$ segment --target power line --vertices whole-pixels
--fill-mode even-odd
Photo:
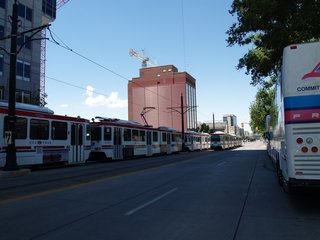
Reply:
[[[48,39],[50,42],[55,44],[66,50],[67,50],[96,65],[102,68],[127,81],[129,81],[131,80],[118,73],[89,58],[90,57],[83,56],[85,55],[79,53],[68,46],[64,43],[64,45],[62,45],[54,39],[53,35],[58,38],[57,34],[54,34],[52,30],[51,31],[49,27],[49,32],[51,36],[52,40]],[[156,92],[151,90],[140,84],[136,82],[131,82],[134,84],[145,89],[145,91],[147,91],[166,100],[171,101],[173,100],[164,96],[159,94]],[[173,101],[174,104],[180,105],[180,103],[178,102]],[[61,42],[63,42],[62,40]]]

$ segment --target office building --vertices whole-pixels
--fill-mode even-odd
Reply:
[[[172,65],[164,65],[166,66],[161,66],[145,68],[140,68],[140,76],[129,81],[128,86],[128,120],[138,122],[156,127],[164,126],[174,128],[178,130],[182,130],[182,111],[183,113],[183,118],[184,130],[195,130],[197,126],[196,92],[196,80],[186,72],[178,72],[178,69]],[[181,109],[181,95],[183,100],[183,106]]]
[[[44,80],[45,58],[45,40],[39,40],[45,33],[41,31],[32,37],[33,32],[29,32],[23,35],[19,34],[31,29],[39,27],[55,20],[56,16],[56,0],[18,0],[18,27],[17,48],[18,52],[17,56],[16,73],[16,101],[25,103],[40,104],[40,94],[44,95]],[[0,74],[0,100],[8,100],[9,92],[9,80],[10,58],[9,54],[11,45],[11,21],[9,17],[12,16],[12,11],[14,0],[0,0]],[[29,37],[37,38],[38,40],[33,40]]]

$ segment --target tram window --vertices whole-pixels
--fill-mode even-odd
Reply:
[[[86,140],[89,141],[91,137],[90,132],[91,134],[91,129],[90,125],[86,125]]]
[[[171,134],[171,141],[174,142],[175,142],[175,134]]]
[[[96,141],[100,141],[101,139],[101,127],[97,126],[93,126],[91,129],[91,140]]]
[[[124,129],[124,141],[131,141],[131,129]]]
[[[166,140],[167,138],[166,137],[166,133],[162,133],[162,141],[164,142],[168,141]]]
[[[139,139],[139,134],[138,130],[132,130],[132,140],[134,141],[138,141]]]
[[[145,131],[140,131],[139,134],[139,140],[141,141],[145,141]]]
[[[30,139],[40,139],[47,140],[49,137],[49,121],[45,120],[35,119],[31,119],[30,124]]]
[[[67,138],[68,129],[67,128],[67,123],[65,122],[52,121],[51,126],[51,138],[54,140],[66,140]]]
[[[181,134],[176,134],[176,142],[181,142]]]
[[[153,134],[153,142],[158,142],[158,132],[154,131]]]
[[[27,119],[25,118],[17,117],[16,120],[16,139],[26,139],[27,137]],[[4,132],[7,131],[8,131],[8,117],[6,116],[4,120]]]
[[[104,127],[104,140],[107,141],[111,141],[112,137],[111,132],[111,127]]]

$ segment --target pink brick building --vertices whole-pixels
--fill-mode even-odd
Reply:
[[[164,65],[166,66],[161,66],[145,68],[140,68],[140,76],[129,81],[128,86],[128,120],[135,121],[145,124],[141,114],[145,108],[150,110],[144,115],[149,125],[156,127],[162,126],[171,127],[180,130],[182,129],[181,106],[181,95],[183,96],[184,122],[184,130],[196,129],[197,123],[196,94],[196,80],[186,72],[178,72],[178,69],[172,65]]]

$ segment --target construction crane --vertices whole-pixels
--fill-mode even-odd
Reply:
[[[132,49],[130,49],[129,52],[129,54],[131,57],[134,56],[138,58],[142,61],[142,68],[143,68],[147,67],[148,63],[150,66],[154,66],[154,64],[150,63],[150,61],[149,57],[145,57],[144,49],[141,50],[142,54],[140,54],[136,51]]]
[[[40,91],[39,102],[40,106],[44,106],[46,104],[45,101],[46,94],[45,93],[45,75],[46,55],[46,29],[43,29],[41,32],[41,44],[40,63]],[[56,11],[70,0],[57,0],[56,3],[56,7],[55,5]],[[46,18],[43,18],[43,24],[48,24]]]

